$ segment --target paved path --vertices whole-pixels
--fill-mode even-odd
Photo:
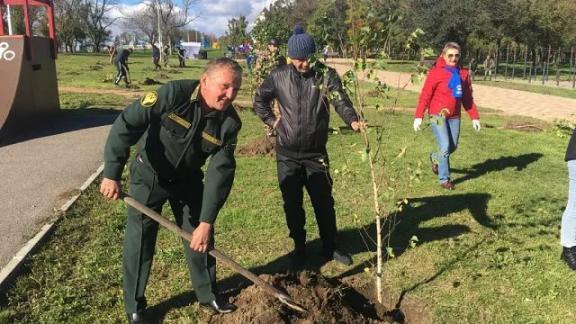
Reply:
[[[533,93],[529,92],[474,84],[473,88],[475,101],[478,106],[501,110],[503,114],[512,115],[519,115],[528,116],[549,121],[557,119],[565,119],[576,122],[576,99],[567,98]],[[416,85],[411,84],[410,79],[410,74],[406,73],[385,71],[379,71],[378,76],[380,80],[393,87],[398,87],[417,92],[421,90],[422,84]],[[331,65],[341,74],[350,69],[350,65],[342,63],[332,63]]]
[[[54,214],[54,209],[60,207],[85,181],[99,166],[102,160],[104,142],[115,115],[95,115],[82,117],[77,115],[63,114],[60,118],[46,121],[43,125],[51,125],[43,129],[35,128],[33,132],[22,133],[10,143],[0,146],[0,199],[2,208],[0,214],[0,268],[4,267],[16,253]]]

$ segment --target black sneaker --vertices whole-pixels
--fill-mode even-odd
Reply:
[[[575,271],[576,271],[576,246],[568,248],[563,246],[563,250],[561,255],[561,259],[565,261],[570,268]]]
[[[305,247],[298,247],[293,250],[290,254],[290,259],[292,268],[297,270],[299,269],[303,269],[306,263],[307,259],[307,257]]]
[[[344,265],[348,266],[352,265],[353,261],[351,256],[349,254],[342,252],[338,250],[334,250],[331,254],[324,254],[325,259],[327,262],[333,260],[334,260]]]

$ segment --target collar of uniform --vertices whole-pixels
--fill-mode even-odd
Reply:
[[[192,103],[196,109],[200,109],[202,118],[209,119],[217,119],[222,120],[224,115],[223,112],[216,110],[210,110],[206,113],[204,115],[200,98],[192,100]]]
[[[217,110],[211,110],[205,114],[204,117],[204,118],[211,119],[219,118],[221,112]]]

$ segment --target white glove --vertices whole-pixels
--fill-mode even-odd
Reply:
[[[414,131],[416,132],[420,130],[420,127],[422,123],[422,118],[415,118],[413,124]]]
[[[481,125],[479,120],[478,119],[474,119],[473,121],[472,119],[472,125],[475,131],[479,132],[481,128]]]

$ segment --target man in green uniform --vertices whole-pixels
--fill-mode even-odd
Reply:
[[[118,199],[120,191],[120,180],[123,169],[129,157],[130,147],[138,142],[137,153],[130,166],[130,195],[157,212],[161,212],[164,202],[169,201],[178,225],[191,234],[190,246],[183,240],[189,272],[196,295],[201,306],[218,313],[227,313],[235,310],[235,305],[217,300],[215,269],[215,260],[207,253],[213,245],[213,224],[232,187],[235,171],[234,151],[241,122],[232,104],[241,85],[242,68],[234,61],[226,58],[219,58],[208,63],[200,80],[182,80],[170,82],[155,91],[150,92],[126,108],[114,122],[105,147],[105,164],[100,191],[107,198]],[[145,289],[152,263],[158,228],[158,224],[133,208],[128,207],[128,217],[124,243],[123,263],[125,308],[130,323],[145,323],[143,312],[146,306]],[[201,169],[208,157],[211,157],[205,177]],[[198,94],[194,96],[195,88],[199,88]]]

